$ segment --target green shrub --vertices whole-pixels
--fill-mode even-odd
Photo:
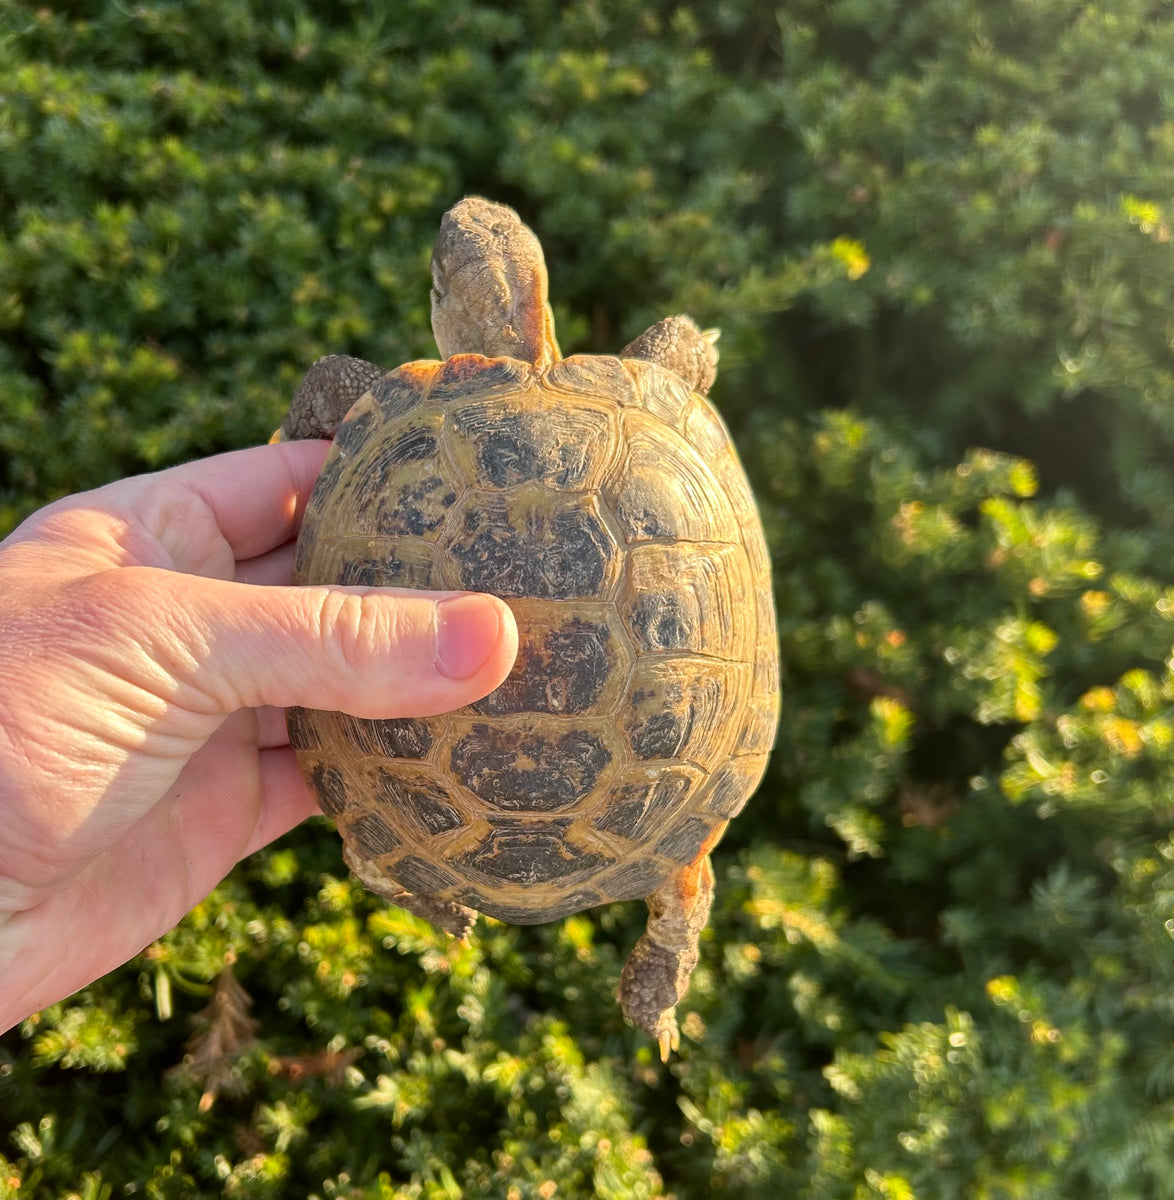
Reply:
[[[429,353],[427,259],[440,211],[466,190],[514,203],[546,244],[563,349],[613,349],[665,311],[684,309],[724,330],[717,399],[742,444],[771,535],[786,678],[780,743],[764,786],[717,853],[718,902],[683,1018],[683,1051],[666,1070],[620,1018],[612,994],[644,913],[631,903],[528,929],[482,920],[467,946],[453,944],[349,880],[328,824],[315,821],[244,864],[174,931],[124,968],[0,1039],[0,1196],[636,1197],[981,1198],[1174,1195],[1174,629],[1170,218],[1174,21],[1158,3],[972,2],[697,5],[410,0],[388,7],[289,0],[125,5],[76,2],[0,9],[0,527],[59,493],[266,437],[312,358],[339,350],[390,363]]]

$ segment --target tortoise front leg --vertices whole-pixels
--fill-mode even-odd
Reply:
[[[618,995],[625,1017],[658,1041],[662,1061],[667,1061],[670,1051],[677,1049],[680,1041],[674,1008],[687,992],[692,972],[699,959],[699,937],[707,922],[713,897],[714,877],[708,854],[704,854],[697,862],[684,868],[646,898],[649,916],[645,932],[631,952],[622,971]]]
[[[652,326],[630,342],[620,353],[621,357],[638,358],[653,362],[676,373],[695,391],[705,396],[714,382],[719,354],[716,347],[719,331],[715,329],[702,331],[688,315],[669,316]]]
[[[287,414],[272,441],[286,441],[333,437],[338,427],[355,402],[380,378],[387,373],[385,369],[368,361],[345,355],[330,355],[319,358],[309,369],[296,391]]]

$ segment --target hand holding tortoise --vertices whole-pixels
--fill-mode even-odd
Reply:
[[[327,447],[322,441],[247,450],[120,482],[47,506],[0,544],[0,1031],[122,963],[176,923],[239,861],[316,810],[288,744],[282,706],[315,702],[374,717],[432,714],[473,701],[500,683],[512,664],[517,640],[510,610],[490,597],[333,587],[290,588],[294,536]]]
[[[124,482],[48,507],[0,545],[0,1030],[124,960],[173,924],[239,860],[313,811],[289,743],[320,806],[338,821],[350,867],[374,890],[459,935],[480,911],[519,923],[546,921],[610,900],[645,897],[650,921],[624,968],[619,995],[626,1016],[658,1041],[663,1057],[677,1044],[675,1008],[688,986],[713,892],[708,854],[761,778],[778,719],[777,653],[767,550],[752,495],[722,422],[705,398],[718,358],[711,339],[683,316],[658,322],[615,357],[561,356],[554,334],[541,246],[511,210],[471,197],[446,215],[434,255],[433,326],[444,363],[411,363],[390,374],[363,360],[331,356],[310,369],[275,445]],[[296,556],[291,543],[320,467]],[[279,707],[292,706],[287,739]],[[319,440],[338,433],[330,458]]]

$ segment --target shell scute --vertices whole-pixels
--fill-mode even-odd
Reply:
[[[604,487],[604,495],[628,544],[655,539],[710,541],[725,533],[732,541],[737,525],[729,501],[721,490],[713,486],[713,475],[707,463],[687,441],[644,412],[624,413],[624,441],[622,450]]]
[[[371,439],[356,453],[346,486],[351,489],[355,531],[385,537],[411,536],[434,540],[439,536],[450,508],[456,501],[462,485],[448,470],[441,453],[443,414],[426,412],[397,423],[386,437]]]
[[[622,359],[622,364],[634,391],[636,405],[677,431],[682,431],[685,415],[694,398],[692,390],[679,376],[652,363],[637,359]]]
[[[379,813],[372,811],[365,811],[348,822],[345,828],[351,840],[364,857],[371,859],[393,852],[400,846],[401,842],[389,823]]]
[[[555,718],[530,720],[520,725],[477,722],[452,743],[448,766],[453,778],[488,805],[499,811],[551,813],[576,805],[597,790],[616,769],[616,755],[612,740],[598,721],[569,724]]]
[[[702,777],[699,771],[679,766],[657,769],[643,769],[620,777],[609,791],[591,823],[595,830],[636,843],[645,843],[656,829],[665,825],[684,808]]]
[[[502,357],[489,358],[479,354],[455,354],[441,363],[424,363],[419,365],[432,368],[427,385],[427,397],[430,402],[446,405],[454,401],[468,400],[472,394],[487,396],[497,392],[510,393],[534,387],[536,373],[533,366],[517,359]]]
[[[544,377],[544,387],[570,398],[572,403],[578,403],[581,398],[589,396],[606,397],[612,404],[621,407],[638,407],[642,401],[636,380],[626,369],[625,361],[612,355],[570,355],[556,363],[547,370]]]
[[[621,731],[630,754],[637,760],[685,760],[709,770],[728,754],[737,731],[737,719],[746,706],[751,677],[750,666],[707,658],[686,657],[667,659],[654,658],[638,661],[630,681],[627,703],[620,710]]]
[[[524,822],[497,819],[483,843],[461,857],[460,862],[473,876],[480,876],[498,886],[506,884],[522,888],[580,879],[610,864],[608,859],[592,850],[578,846],[568,835],[571,822],[567,819],[556,819],[540,822]]]
[[[739,662],[750,662],[757,629],[746,617],[746,599],[753,594],[753,582],[744,551],[740,545],[692,542],[638,544],[629,551],[627,585],[619,607],[638,650],[649,652],[673,651],[698,653]]]
[[[611,900],[618,901],[645,897],[666,881],[670,872],[663,862],[653,858],[639,858],[625,863],[602,875],[597,882],[598,889]]]
[[[434,361],[421,360],[407,363],[388,373],[373,384],[366,395],[359,400],[348,416],[360,415],[367,396],[371,397],[372,406],[384,423],[397,419],[413,409],[423,400],[440,364]]]
[[[572,491],[595,489],[609,461],[616,441],[616,419],[610,405],[586,402],[570,406],[551,396],[503,394],[453,405],[449,411],[449,444],[453,458],[465,479],[478,488],[504,489],[532,481],[550,488]]]
[[[435,723],[415,718],[371,719],[359,718],[348,714],[337,714],[337,736],[366,756],[378,758],[427,759],[437,742]]]
[[[694,863],[702,853],[704,847],[714,830],[714,822],[699,816],[691,816],[684,818],[660,837],[654,845],[654,852],[682,865]]]
[[[531,598],[553,600],[595,599],[609,592],[619,571],[620,550],[593,496],[580,494],[565,495],[537,485],[525,485],[507,493],[471,492],[462,498],[454,514],[456,532],[446,543],[450,583],[453,587],[494,593],[505,598]]]
[[[519,647],[516,662],[507,679],[498,688],[471,706],[476,713],[498,716],[531,712],[574,716],[610,710],[618,698],[628,671],[629,656],[614,605],[583,603],[569,606],[561,602],[522,600],[512,606],[519,633]]]
[[[333,539],[320,539],[316,545],[304,577],[315,582],[354,586],[377,587],[393,586],[425,589],[442,587],[434,549],[430,544],[416,539],[406,538],[393,539],[358,535]]]
[[[462,828],[464,824],[461,808],[461,800],[446,783],[428,771],[413,772],[397,763],[393,769],[384,765],[376,772],[372,794],[388,811],[383,814],[409,837],[434,837]]]
[[[458,886],[460,880],[453,872],[435,862],[416,855],[409,854],[402,857],[388,870],[391,877],[409,892],[419,895],[439,895]]]
[[[768,757],[766,753],[735,757],[721,767],[710,780],[703,796],[699,797],[699,809],[729,820],[738,814],[759,783],[765,770]]]

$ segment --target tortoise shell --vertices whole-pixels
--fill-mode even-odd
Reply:
[[[377,890],[432,895],[513,923],[545,922],[604,902],[645,896],[712,847],[761,779],[777,722],[777,654],[768,558],[758,513],[728,433],[711,404],[666,368],[636,359],[573,355],[544,370],[514,359],[461,354],[442,362],[411,362],[373,384],[343,421],[310,501],[297,550],[298,581],[495,592],[510,602],[519,628],[519,654],[509,678],[485,699],[455,713],[422,719],[370,720],[309,709],[291,714],[291,739],[324,809],[338,824],[352,869]]]

